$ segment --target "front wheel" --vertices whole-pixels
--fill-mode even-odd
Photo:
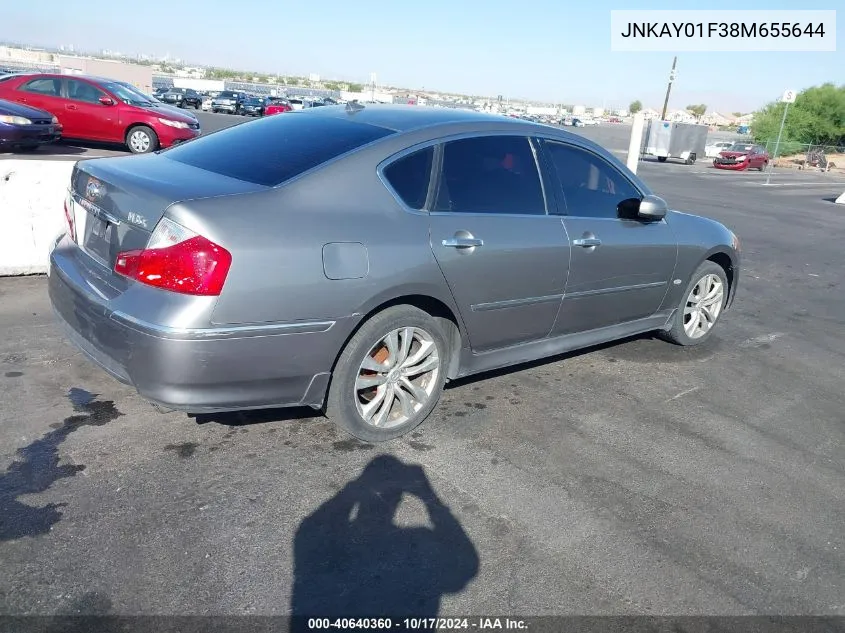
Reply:
[[[727,276],[723,268],[714,262],[708,260],[702,263],[694,274],[672,319],[671,328],[660,335],[677,345],[688,346],[701,344],[710,337],[727,301],[729,290]]]
[[[158,138],[154,130],[146,126],[137,126],[130,129],[126,137],[126,144],[130,151],[135,154],[142,154],[154,151],[158,148],[159,144]]]
[[[448,352],[447,340],[436,320],[427,313],[412,306],[402,305],[389,308],[366,321],[343,350],[334,370],[326,406],[326,416],[356,438],[369,442],[387,441],[406,434],[423,422],[439,401],[445,381]]]
[[[657,158],[659,162],[665,162],[667,161],[667,157],[663,156],[658,156]]]

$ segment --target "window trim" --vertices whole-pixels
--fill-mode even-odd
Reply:
[[[429,209],[439,193],[440,184],[442,180],[442,159],[446,144],[453,141],[487,137],[520,137],[527,141],[532,154],[539,181],[544,208],[544,212],[540,214],[510,213],[465,212],[445,211],[429,211],[430,216],[491,217],[532,218],[546,218],[550,216],[550,201],[545,187],[539,152],[534,143],[534,136],[523,130],[484,130],[447,135],[440,138],[436,141],[440,146],[440,157],[435,175],[436,185],[434,191],[430,191],[430,199],[426,201]]]
[[[581,219],[636,221],[626,218],[621,218],[617,215],[609,217],[602,217],[579,215],[574,215],[570,213],[563,188],[553,162],[547,144],[552,143],[563,145],[569,148],[586,152],[596,158],[602,163],[615,172],[639,194],[641,199],[649,194],[626,174],[599,153],[581,144],[551,137],[536,137],[542,149],[546,167],[549,172],[549,176],[555,184],[555,198],[557,202],[558,216]]]
[[[406,212],[419,215],[428,214],[432,197],[433,183],[435,179],[435,168],[439,167],[440,162],[438,158],[439,151],[438,142],[434,141],[427,141],[406,148],[379,162],[376,168],[376,175],[389,192]],[[384,172],[395,163],[411,155],[432,148],[433,152],[431,163],[428,173],[428,185],[425,199],[421,209],[415,209],[406,204],[402,198],[392,185]]]

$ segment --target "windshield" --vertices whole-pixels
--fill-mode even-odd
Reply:
[[[750,151],[753,146],[749,144],[735,144],[727,148],[731,151],[743,152]]]
[[[149,106],[154,105],[153,99],[129,84],[114,82],[101,83],[102,87],[114,94],[121,100],[129,105],[144,106]]]
[[[237,98],[237,93],[226,91],[222,92],[217,96],[220,98]]]

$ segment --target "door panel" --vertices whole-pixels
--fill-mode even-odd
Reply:
[[[651,316],[658,310],[666,294],[677,260],[677,242],[666,221],[647,221],[629,217],[624,211],[643,195],[624,174],[603,157],[587,148],[546,139],[542,144],[544,161],[557,196],[558,208],[564,212],[563,223],[572,246],[570,272],[559,314],[553,329],[553,335],[576,333],[619,324]]]
[[[658,310],[668,289],[668,284],[674,270],[677,250],[675,238],[666,222],[644,222],[611,218],[587,218],[565,217],[564,223],[573,243],[570,275],[560,313],[554,328],[554,334],[571,333],[609,326],[650,316]],[[579,238],[593,237],[601,241],[599,246],[581,246],[575,243]]]
[[[15,100],[26,105],[44,110],[58,117],[61,123],[61,112],[64,102],[62,95],[60,78],[45,77],[30,80],[18,87],[15,92]]]
[[[442,149],[442,164],[436,186],[430,219],[431,247],[458,306],[467,328],[472,349],[479,352],[544,338],[550,333],[559,309],[569,267],[569,245],[560,217],[548,216],[534,151],[529,140],[520,136],[482,136],[447,142]]]
[[[113,130],[118,124],[118,105],[106,106],[99,102],[100,97],[107,97],[106,93],[87,82],[75,79],[66,79],[66,93],[67,99],[64,105],[65,113],[68,123],[65,131],[67,136],[71,137],[103,141],[115,140]]]
[[[550,332],[559,308],[568,270],[569,250],[561,218],[549,216],[517,216],[449,215],[431,214],[431,245],[436,258],[453,294],[469,333],[470,342],[474,351],[482,351],[546,337]],[[483,246],[444,246],[455,239],[481,239]]]

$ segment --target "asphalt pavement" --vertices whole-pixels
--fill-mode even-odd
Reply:
[[[744,260],[739,297],[708,344],[684,349],[646,336],[452,384],[431,418],[411,436],[377,448],[354,441],[306,409],[199,417],[157,413],[130,389],[109,379],[66,343],[53,323],[42,277],[0,279],[0,482],[0,613],[225,614],[288,614],[315,605],[327,610],[354,595],[387,613],[400,609],[416,614],[672,614],[845,614],[845,416],[845,297],[842,285],[844,213],[832,200],[845,190],[845,181],[829,174],[787,173],[765,187],[765,174],[721,172],[696,165],[643,162],[639,172],[672,206],[723,220],[741,236]]]

